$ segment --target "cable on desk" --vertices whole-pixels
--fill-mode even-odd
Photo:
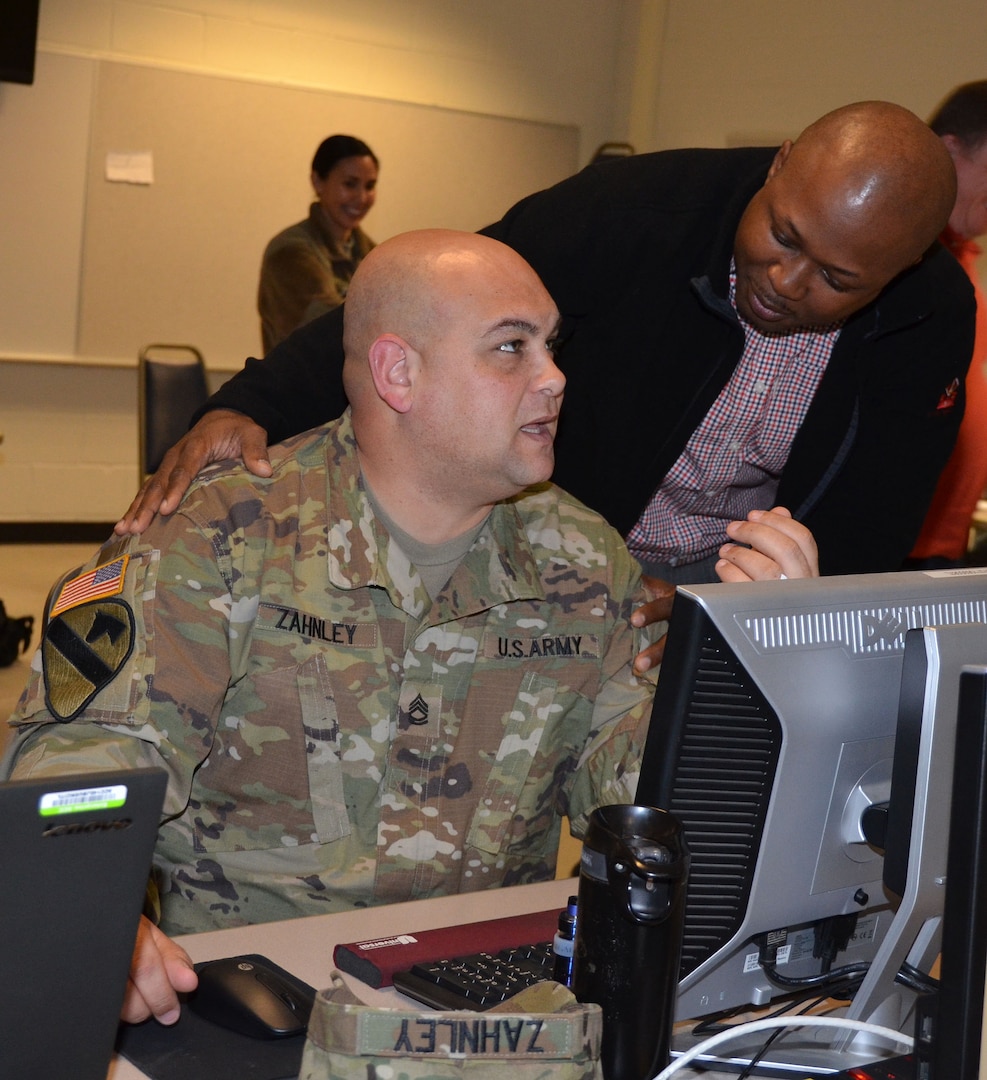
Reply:
[[[681,1054],[677,1059],[659,1073],[654,1080],[667,1080],[701,1056],[739,1036],[752,1034],[756,1031],[790,1027],[832,1027],[846,1030],[863,1031],[896,1043],[907,1051],[912,1049],[914,1041],[911,1037],[893,1029],[860,1021],[843,1018],[813,1016],[812,1015],[766,1018],[734,1026],[728,1030],[712,1036]]]
[[[691,1028],[690,1035],[697,1037],[707,1036],[734,1029],[737,1025],[723,1022],[752,1011],[751,1003],[744,1003],[703,1018]],[[791,1014],[810,997],[813,1005],[821,1003],[833,997],[829,992],[825,995],[803,993],[785,999],[778,1007],[758,1018],[770,1018]]]
[[[738,1076],[737,1080],[748,1080],[754,1070],[763,1058],[773,1043],[784,1034],[784,1028],[776,1028],[762,1044],[758,1051],[754,1054],[749,1063]],[[828,1000],[828,997],[821,997],[817,997],[803,1005],[798,1014],[803,1016],[808,1013],[814,1008]]]
[[[776,1009],[760,1018],[771,1018],[788,1015],[795,1016],[802,1016],[819,1006],[833,1000],[835,995],[828,992],[824,995],[814,994],[803,994],[786,1001]],[[744,1004],[721,1012],[706,1018],[695,1025],[691,1030],[690,1034],[696,1037],[732,1030],[742,1025],[721,1022],[749,1011],[750,1005]],[[771,1045],[785,1032],[779,1027],[764,1042],[738,1076],[737,1080],[747,1080],[753,1070],[760,1062]]]

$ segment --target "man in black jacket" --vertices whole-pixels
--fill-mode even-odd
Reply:
[[[600,163],[518,204],[485,232],[515,247],[536,269],[564,315],[559,362],[569,380],[556,446],[556,481],[612,521],[652,575],[678,581],[813,573],[800,529],[814,534],[824,574],[897,569],[910,548],[959,425],[974,328],[973,289],[953,258],[934,244],[955,198],[955,173],[940,140],[912,112],[888,103],[866,101],[830,113],[778,149],[670,151]],[[192,474],[208,460],[239,454],[255,472],[266,469],[264,445],[337,415],[345,403],[338,377],[342,315],[335,312],[299,331],[262,362],[253,360],[211,400],[211,410],[174,451],[116,528],[138,532],[156,510],[172,511]]]

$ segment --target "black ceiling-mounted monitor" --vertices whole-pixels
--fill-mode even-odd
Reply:
[[[31,85],[34,81],[40,0],[5,0],[0,18],[0,82],[10,82]]]
[[[636,801],[670,810],[680,819],[692,855],[676,1018],[690,1019],[745,1005],[765,1006],[828,971],[856,966],[863,974],[849,1016],[910,1033],[916,993],[894,981],[906,957],[921,986],[939,946],[959,665],[987,660],[987,569],[867,575],[733,585],[680,586],[677,592]],[[893,1048],[857,1037],[853,1044],[818,1027],[802,1041],[787,1034],[772,1045],[770,1075],[828,1074],[890,1054]],[[879,807],[891,802],[899,725],[899,699],[906,686],[905,713],[918,723],[908,748],[913,779],[903,809],[911,827],[897,831],[894,880],[906,896],[896,896],[886,884]],[[939,626],[946,631],[918,631],[908,651],[920,674],[902,681],[908,630]],[[734,1047],[739,1065],[764,1041],[754,1035],[754,1046]],[[680,1041],[683,1050],[699,1040]]]

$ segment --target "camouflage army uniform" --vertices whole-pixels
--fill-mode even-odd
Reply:
[[[157,520],[142,537],[108,541],[88,567],[100,573],[73,577],[66,600],[55,599],[34,675],[15,713],[14,776],[137,765],[163,765],[171,775],[155,858],[166,931],[189,932],[546,879],[553,875],[562,814],[579,830],[595,804],[631,800],[652,687],[630,673],[630,661],[643,642],[627,621],[638,595],[639,571],[618,536],[594,513],[548,484],[497,506],[440,596],[431,601],[412,565],[375,518],[363,491],[349,416],[342,419],[272,449],[273,478],[259,479],[234,462],[215,466],[199,478],[174,516]]]

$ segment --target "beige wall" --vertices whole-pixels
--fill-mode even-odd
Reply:
[[[734,141],[773,140],[798,131],[818,115],[850,101],[877,98],[894,100],[925,117],[952,86],[965,81],[987,77],[987,6],[977,0],[837,0],[672,0],[668,5],[660,64],[659,99],[655,136],[660,146],[727,145]]]
[[[614,73],[625,5],[621,0],[359,0],[358,4],[323,0],[61,0],[43,0],[39,32],[41,48],[279,83],[344,91],[353,94],[496,115],[578,125],[585,130],[585,153],[611,134]]]
[[[987,75],[987,9],[981,0],[865,0],[566,0],[366,0],[346,5],[317,0],[47,0],[41,7],[40,49],[60,62],[111,59],[173,70],[344,92],[365,97],[578,128],[580,165],[603,140],[629,138],[641,150],[687,145],[721,146],[786,137],[832,106],[870,96],[897,100],[924,116],[952,85]],[[79,340],[68,340],[55,351],[63,362],[0,363],[0,521],[109,520],[129,501],[135,473],[134,362],[130,355],[79,359]],[[86,194],[65,181],[56,159],[37,181],[37,206],[10,208],[0,199],[0,244],[7,264],[47,269],[11,217],[24,211],[69,212]],[[24,293],[41,326],[49,326],[53,309],[77,302],[60,283],[43,276]],[[78,140],[89,108],[84,84],[77,99],[43,111],[48,123],[65,125],[65,140]],[[0,131],[8,87],[0,86]]]
[[[98,142],[107,79],[99,63],[126,63],[143,70],[239,82],[245,93],[328,92],[349,95],[352,113],[365,116],[375,101],[417,107],[417,119],[448,118],[455,128],[499,132],[543,130],[547,124],[573,130],[572,146],[534,186],[554,182],[581,166],[600,142],[625,136],[613,126],[621,91],[616,69],[626,33],[622,19],[636,16],[637,4],[586,0],[362,0],[356,5],[311,0],[45,0],[40,9],[38,76],[32,88],[0,84],[0,130],[4,147],[20,147],[18,159],[7,155],[8,189],[0,162],[0,388],[0,521],[104,521],[114,519],[128,503],[136,482],[136,350],[120,343],[175,337],[134,325],[128,291],[141,266],[116,289],[106,286],[105,236],[85,214],[100,183],[103,149]],[[530,176],[531,162],[522,139],[507,142],[498,168],[508,176],[502,193],[480,192],[481,185],[457,183],[457,169],[435,168],[431,197],[443,209],[441,220],[422,220],[421,205],[409,205],[407,183],[388,196],[387,179],[398,167],[368,133],[358,129],[384,158],[381,193],[369,230],[377,239],[424,224],[479,228],[532,188],[533,181],[509,187],[510,174]],[[251,229],[249,263],[229,285],[243,318],[242,345],[205,352],[216,381],[224,377],[258,346],[252,299],[255,270],[265,236],[302,216],[309,197],[306,160],[291,191],[291,212],[280,209],[281,187],[263,205],[273,225],[244,221],[243,233]],[[142,252],[149,280],[155,266],[178,263],[164,241]],[[121,212],[132,213],[135,200],[163,194],[164,180],[153,191],[119,190]],[[234,192],[243,181],[217,167],[211,175],[218,190]],[[139,123],[122,149],[143,149]],[[39,223],[55,235],[54,244],[39,243]],[[175,281],[175,311],[187,306]],[[93,327],[92,310],[105,322]],[[167,280],[157,290],[167,298]]]
[[[643,6],[660,24],[661,47],[653,57],[651,112],[636,131],[639,150],[692,146],[772,145],[795,135],[813,119],[838,106],[857,100],[884,99],[897,102],[927,118],[950,89],[964,82],[987,78],[987,6],[979,0],[945,0],[937,5],[918,0],[830,0],[823,4],[806,0],[669,0],[668,4]],[[981,277],[987,283],[987,256],[980,259]],[[639,84],[649,77],[640,69]]]

